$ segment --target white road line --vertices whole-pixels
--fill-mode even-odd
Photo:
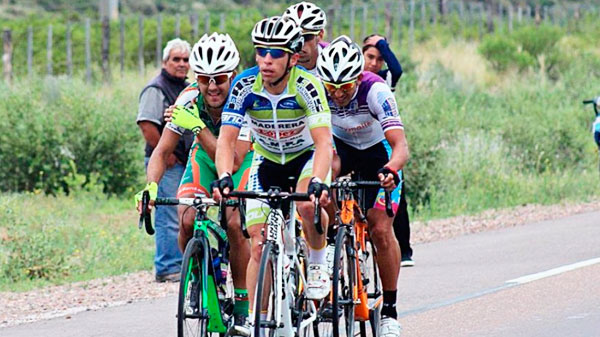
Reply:
[[[595,258],[587,260],[568,265],[563,266],[545,271],[533,274],[528,275],[514,279],[506,281],[506,283],[511,284],[523,284],[527,283],[548,277],[556,275],[584,267],[600,263],[600,258]]]

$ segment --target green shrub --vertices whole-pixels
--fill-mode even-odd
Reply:
[[[511,67],[515,67],[521,70],[529,66],[534,64],[535,60],[531,57],[529,53],[520,51],[516,42],[507,37],[500,35],[490,35],[485,36],[479,48],[479,52],[490,62],[495,70],[500,71],[504,71]]]
[[[122,193],[137,183],[143,171],[142,138],[135,124],[137,108],[137,90],[128,90],[121,94],[115,88],[115,94],[104,97],[101,86],[89,86],[79,80],[70,80],[63,78],[47,78],[29,82],[17,82],[13,87],[0,86],[0,127],[9,132],[0,133],[0,169],[1,191],[31,191],[36,189],[53,194],[76,188],[94,189],[94,185],[101,185],[106,193]],[[72,179],[80,175],[86,178],[80,181]]]

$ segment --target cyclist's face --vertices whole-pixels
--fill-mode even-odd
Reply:
[[[289,67],[295,66],[297,64],[299,56],[296,52],[295,54],[286,53],[280,57],[274,58],[269,52],[265,56],[261,56],[256,52],[256,61],[259,67],[264,83],[268,84],[272,83],[276,81],[283,76],[286,70],[286,66],[288,66],[288,59],[289,61]]]
[[[223,106],[227,98],[229,89],[232,81],[236,74],[234,71],[233,73],[227,80],[220,84],[217,84],[215,80],[211,80],[208,84],[203,84],[202,81],[197,81],[199,90],[203,97],[204,101],[208,107],[213,108],[218,108]]]
[[[163,61],[163,68],[172,76],[179,78],[186,78],[190,67],[189,62],[189,52],[184,50],[172,49],[167,60],[168,61]]]
[[[378,49],[374,47],[370,47],[363,53],[365,60],[365,65],[364,69],[371,72],[376,73],[382,69],[384,61],[382,56]]]
[[[344,88],[339,88],[333,91],[328,90],[328,94],[335,104],[340,107],[347,107],[354,96],[361,82],[360,80],[362,76],[359,77],[354,83],[349,90],[344,90]]]
[[[299,57],[298,64],[308,69],[313,69],[316,64],[318,56],[318,44],[324,33],[322,29],[317,35],[311,32],[304,34],[305,41],[302,49],[299,53]]]

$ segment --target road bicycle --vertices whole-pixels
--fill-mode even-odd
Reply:
[[[228,197],[260,199],[265,201],[269,206],[264,233],[264,239],[255,295],[253,326],[254,336],[278,337],[291,337],[308,336],[317,317],[317,309],[314,301],[306,299],[306,270],[307,266],[304,260],[308,253],[308,247],[301,234],[301,223],[295,219],[295,201],[310,201],[309,195],[305,193],[298,193],[284,192],[278,187],[273,186],[265,192],[243,191],[233,191],[229,193]],[[290,215],[286,221],[282,209],[284,202],[290,203]],[[320,220],[320,208],[316,201],[315,212],[315,218]],[[318,220],[316,226],[319,233],[324,232]],[[262,318],[260,313],[266,313],[266,317]]]
[[[360,204],[363,199],[362,192],[367,188],[381,188],[380,181],[352,181],[350,177],[340,177],[331,184],[331,189],[335,191],[339,206],[336,212],[336,221],[333,229],[335,233],[335,246],[333,261],[333,271],[332,290],[330,296],[330,305],[324,305],[320,307],[319,317],[314,334],[319,337],[332,335],[336,337],[345,336],[355,336],[358,324],[360,336],[364,337],[368,336],[367,323],[371,326],[371,335],[376,336],[380,318],[380,313],[383,301],[383,293],[377,265],[377,252],[369,236],[367,220],[363,210],[365,206]],[[393,215],[389,192],[385,192],[386,214]],[[358,191],[358,198],[354,197]]]
[[[600,169],[600,96],[590,100],[585,100],[584,99],[583,104],[592,104],[594,109],[595,116],[595,120],[593,124],[593,129],[594,139],[598,147],[599,152],[599,171]]]
[[[229,328],[233,323],[233,315],[234,293],[230,274],[225,269],[228,265],[228,251],[229,247],[226,232],[225,206],[234,208],[240,204],[233,199],[221,204],[210,198],[206,198],[202,195],[197,195],[193,198],[157,198],[154,203],[156,206],[165,205],[185,205],[195,209],[196,213],[194,224],[193,236],[187,244],[183,256],[179,291],[177,317],[177,325],[178,337],[220,335],[226,335]],[[147,206],[150,200],[148,192],[144,192],[142,199],[142,213],[140,217],[139,228],[144,224],[148,234],[155,234],[151,222],[150,212],[147,212]],[[207,212],[209,207],[220,206],[220,225],[208,217]]]

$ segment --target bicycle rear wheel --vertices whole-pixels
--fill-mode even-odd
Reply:
[[[254,336],[263,336],[270,337],[274,336],[276,328],[275,311],[275,305],[277,293],[274,284],[274,271],[276,267],[276,253],[272,242],[266,242],[263,247],[256,288],[256,295],[254,299],[255,303],[254,312]],[[261,313],[266,314],[265,319],[261,319]],[[268,300],[262,301],[264,296],[268,296]],[[261,334],[261,329],[264,329],[264,334]]]
[[[192,238],[186,246],[182,262],[182,267],[179,292],[177,322],[178,332],[178,337],[202,337],[207,336],[207,323],[208,319],[202,316],[203,299],[201,294],[202,284],[202,265],[204,262],[204,255],[198,239]]]

